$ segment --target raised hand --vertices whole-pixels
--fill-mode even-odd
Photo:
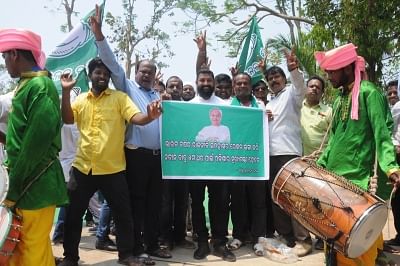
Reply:
[[[231,72],[232,77],[235,77],[238,73],[239,75],[239,66],[238,61],[235,66],[229,68],[230,74]]]
[[[163,73],[162,75],[161,70],[158,70],[155,76],[154,84],[156,85],[157,84],[162,80],[163,76]]]
[[[68,72],[69,73],[66,73],[62,74],[60,79],[61,81],[62,88],[63,90],[67,90],[69,91],[75,86],[76,82],[77,81],[72,78],[72,74]]]
[[[268,119],[268,121],[273,121],[274,119],[274,118],[273,114],[271,110],[267,109],[266,112]]]
[[[284,53],[286,58],[287,62],[288,71],[290,72],[294,70],[299,67],[299,65],[297,57],[295,54],[295,50],[293,46],[290,52],[286,49],[283,50]]]
[[[152,120],[156,119],[161,116],[162,111],[161,102],[160,100],[156,100],[147,105],[147,113],[148,117],[152,119]]]
[[[197,45],[197,46],[200,52],[201,51],[206,51],[206,31],[202,32],[200,32],[200,34],[194,39],[193,39]]]
[[[99,6],[97,4],[96,7],[95,15],[90,17],[90,21],[91,29],[97,41],[100,41],[104,39],[104,36],[102,32],[101,25],[102,18],[101,17],[101,11]]]
[[[203,70],[210,70],[211,61],[207,56],[206,58],[206,63],[205,61],[202,65],[201,63],[200,69]]]
[[[259,69],[261,73],[265,73],[267,64],[266,64],[268,56],[268,54],[266,50],[265,49],[265,54],[264,58],[260,58],[257,66],[258,66]]]
[[[172,96],[168,93],[165,91],[160,94],[161,100],[172,100]]]

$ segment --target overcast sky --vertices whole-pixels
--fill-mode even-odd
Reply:
[[[44,53],[49,54],[65,37],[65,33],[60,32],[60,26],[66,22],[66,17],[64,13],[60,11],[54,11],[59,4],[60,0],[37,0],[33,1],[13,0],[2,5],[0,19],[0,28],[23,28],[31,30],[42,36],[43,47]],[[175,16],[166,18],[162,25],[165,31],[171,35],[171,48],[175,55],[173,58],[163,60],[171,66],[162,70],[165,80],[172,75],[178,75],[185,81],[195,81],[195,63],[197,52],[197,47],[193,40],[194,36],[188,35],[179,35],[175,37],[176,27],[172,25],[172,21],[182,21],[187,19],[182,12],[175,12]],[[218,31],[222,32],[226,26],[220,24],[220,26],[207,29],[207,33],[210,37],[212,45],[208,53],[212,61],[211,69],[217,74],[222,72],[229,73],[229,67],[234,65],[237,60],[226,57],[227,51],[222,47],[222,43],[218,43],[212,33]],[[267,37],[273,37],[280,33],[287,33],[287,27],[283,20],[271,17],[261,25],[263,28],[261,32],[264,41]],[[73,24],[79,23],[79,18],[84,16],[93,8],[96,3],[101,3],[101,0],[77,0],[75,10],[79,12],[79,16],[73,18]],[[122,15],[121,1],[117,0],[108,0],[106,3],[106,12],[110,12],[115,16]],[[136,3],[139,15],[138,21],[144,21],[148,5],[148,1],[142,0],[137,0]],[[107,36],[108,30],[107,25],[103,27]],[[224,0],[215,0],[216,3],[222,2]]]

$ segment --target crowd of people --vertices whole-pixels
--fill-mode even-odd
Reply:
[[[315,58],[333,87],[341,90],[332,108],[322,103],[326,83],[320,76],[312,76],[305,82],[295,51],[287,51],[285,55],[290,82],[280,66],[267,67],[261,62],[259,66],[266,79],[253,83],[251,76],[232,67],[230,75],[223,73],[214,76],[207,56],[206,33],[202,33],[194,40],[198,48],[196,67],[196,84],[184,83],[179,76],[171,76],[163,83],[157,76],[157,65],[149,59],[137,62],[134,80],[129,79],[113,53],[102,31],[99,8],[90,20],[99,55],[88,63],[88,71],[91,87],[88,92],[77,95],[73,89],[76,82],[69,72],[61,76],[62,94],[61,103],[49,71],[45,70],[40,36],[25,30],[0,30],[0,47],[9,75],[20,80],[14,93],[0,99],[0,122],[7,124],[7,131],[2,132],[0,140],[6,146],[9,190],[3,203],[23,218],[19,242],[7,265],[50,265],[77,266],[79,259],[79,246],[82,230],[82,221],[92,196],[103,198],[97,227],[95,248],[102,250],[118,251],[118,263],[125,265],[155,265],[152,257],[171,258],[175,247],[193,250],[193,259],[202,260],[212,253],[226,261],[236,262],[235,250],[249,243],[257,256],[263,256],[265,251],[258,241],[262,237],[275,238],[292,248],[296,256],[307,256],[314,249],[325,249],[322,238],[313,241],[309,230],[271,200],[271,191],[275,176],[290,160],[303,156],[319,156],[317,164],[347,179],[366,191],[371,187],[375,161],[396,188],[400,183],[400,172],[398,162],[400,151],[400,105],[397,80],[387,84],[386,97],[378,87],[367,80],[364,61],[352,43],[326,52],[315,52]],[[230,105],[263,109],[269,125],[269,150],[270,176],[264,181],[196,180],[163,180],[161,168],[160,120],[163,100],[186,101],[195,104]],[[325,244],[328,265],[393,265],[382,251],[396,251],[389,246],[400,245],[400,235],[384,243],[382,235],[361,257],[350,259]],[[54,259],[49,237],[57,205],[61,207],[52,242],[63,244],[64,258]],[[392,201],[395,229],[400,233],[399,190]],[[221,120],[221,111],[217,107],[210,112],[212,127],[216,127],[212,119]],[[207,194],[210,231],[207,227],[204,201]],[[111,222],[115,227],[116,243],[109,238]],[[232,237],[228,238],[228,226],[230,216],[233,224]],[[108,88],[111,80],[117,90]],[[189,226],[192,238],[187,237]]]

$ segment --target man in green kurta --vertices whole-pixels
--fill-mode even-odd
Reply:
[[[373,173],[375,153],[380,166],[395,186],[399,186],[399,168],[396,162],[395,152],[391,137],[392,120],[387,118],[390,111],[384,96],[373,83],[362,79],[361,75],[365,72],[365,60],[357,55],[356,48],[353,44],[348,44],[327,52],[316,52],[315,57],[321,68],[328,74],[328,78],[334,88],[341,88],[341,93],[334,103],[333,112],[333,122],[328,145],[319,159],[318,164],[331,171],[343,176],[363,189],[367,190],[370,177]],[[367,252],[355,259],[349,259],[338,253],[336,257],[338,265],[374,265],[377,257],[377,249],[382,247],[383,238],[381,236]]]
[[[10,260],[8,265],[55,265],[49,236],[52,226],[56,205],[67,204],[68,200],[61,166],[57,157],[61,147],[60,129],[61,125],[60,105],[57,91],[47,71],[42,70],[44,63],[44,55],[41,51],[41,40],[39,36],[29,31],[9,29],[0,31],[0,48],[8,71],[11,77],[20,78],[12,102],[11,111],[8,118],[8,126],[6,140],[6,147],[8,158],[6,162],[9,172],[9,190],[4,204],[15,209],[16,213],[22,217],[22,226],[20,240]]]
[[[391,129],[393,125],[393,120],[386,121],[387,115],[390,111],[388,106],[382,93],[373,83],[365,80],[361,82],[359,100],[359,119],[355,120],[351,119],[349,114],[352,83],[346,88],[341,93],[336,100],[333,107],[335,114],[333,120],[332,130],[327,147],[318,161],[320,165],[340,175],[344,176],[349,180],[366,190],[367,190],[370,177],[373,175],[373,169],[376,151],[377,153],[379,164],[388,176],[399,168],[396,162],[394,148],[391,139]]]

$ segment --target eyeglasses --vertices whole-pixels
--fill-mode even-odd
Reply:
[[[257,87],[252,90],[254,91],[266,91],[266,88],[262,86],[258,87]]]

